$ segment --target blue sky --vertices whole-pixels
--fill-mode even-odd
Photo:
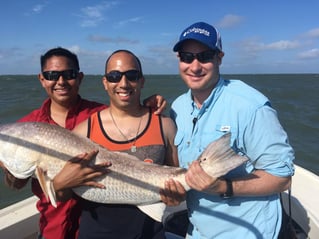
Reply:
[[[119,49],[128,49],[140,56],[145,74],[178,74],[176,54],[171,50],[183,29],[196,21],[204,21],[217,27],[221,33],[225,55],[221,69],[221,73],[225,74],[292,73],[319,73],[319,0],[313,0],[302,1],[278,0],[259,1],[253,0],[229,1],[199,0],[195,1],[189,0],[163,0],[159,1],[145,0],[117,0],[113,1],[81,0],[72,1],[64,0],[30,0],[26,1],[16,0],[2,2],[0,10],[0,25],[1,33],[0,56],[0,74],[37,74],[40,69],[39,57],[52,47],[61,46],[69,49],[78,54],[82,71],[87,74],[103,74],[105,60],[112,51]]]

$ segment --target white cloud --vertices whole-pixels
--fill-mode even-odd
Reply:
[[[316,48],[300,53],[298,56],[299,58],[304,59],[312,59],[319,58],[319,49],[317,48]]]
[[[140,17],[134,17],[136,18],[131,18],[126,20],[120,21],[116,24],[118,27],[122,27],[130,23],[133,23],[140,22],[142,18]]]
[[[71,52],[72,52],[78,55],[81,51],[80,46],[76,45],[74,45],[68,48]]]
[[[91,35],[88,37],[89,41],[95,42],[110,43],[122,43],[135,44],[139,42],[140,41],[129,39],[130,38],[118,37],[113,37],[113,38],[97,35]]]
[[[47,4],[46,3],[44,4],[37,4],[32,7],[33,8],[26,10],[28,11],[24,13],[25,16],[29,16],[37,14],[40,14],[43,10]]]
[[[319,28],[316,28],[311,30],[307,32],[306,31],[306,36],[312,38],[319,38]]]
[[[5,48],[0,48],[0,55],[2,59],[8,60],[10,61],[11,59],[15,59],[20,56],[22,55],[21,51],[24,51],[20,48],[16,47],[12,47],[7,49]]]
[[[82,13],[80,17],[83,19],[81,25],[83,27],[92,27],[96,26],[101,22],[104,20],[104,12],[107,8],[108,9],[117,4],[117,2],[103,2],[100,4],[92,6],[88,6],[81,9],[81,13]]]
[[[237,44],[236,44],[238,48],[244,49],[247,52],[257,52],[267,50],[282,50],[295,49],[299,47],[300,45],[301,44],[297,41],[279,40],[281,41],[273,42],[268,44],[258,41],[258,39],[246,39]]]
[[[100,42],[105,43],[114,42],[114,38],[113,40],[112,38],[99,35],[90,35],[88,38],[89,41],[94,42]]]
[[[264,46],[265,49],[279,50],[294,49],[300,46],[299,42],[295,41],[281,40],[276,42],[275,42],[265,45]]]
[[[32,9],[32,12],[35,13],[39,13],[43,10],[44,6],[45,5],[37,4],[39,5],[35,5]]]
[[[221,28],[229,28],[237,26],[245,19],[241,16],[230,14],[228,14],[224,16],[216,25]]]
[[[81,24],[80,23],[81,27],[94,27],[98,25],[98,22],[102,21],[104,19],[86,19],[84,20],[83,20]]]

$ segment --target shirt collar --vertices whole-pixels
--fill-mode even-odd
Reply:
[[[191,105],[192,108],[191,113],[194,117],[200,118],[200,117],[206,110],[209,107],[215,103],[220,95],[221,95],[225,81],[224,80],[222,77],[220,77],[216,85],[209,96],[208,97],[203,103],[201,108],[199,110],[193,99],[190,88],[187,93],[189,101],[189,104],[187,105]]]
[[[75,125],[76,120],[74,116],[79,114],[81,107],[82,99],[80,95],[78,95],[78,99],[76,105],[71,108],[68,112],[68,114],[66,120],[66,128],[73,128]],[[51,118],[50,113],[50,107],[52,100],[49,98],[47,98],[43,103],[41,107],[41,115],[40,117],[44,119],[45,117],[46,119],[46,121],[52,123],[54,122],[55,123],[53,119]]]

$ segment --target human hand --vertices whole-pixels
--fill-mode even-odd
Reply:
[[[27,183],[29,179],[30,178],[22,179],[17,178],[10,173],[10,171],[9,171],[5,168],[3,164],[2,164],[1,168],[2,167],[4,171],[5,183],[9,188],[16,189],[20,189],[24,187]]]
[[[179,182],[172,179],[168,179],[170,180],[165,181],[165,188],[160,190],[161,199],[166,205],[171,206],[176,206],[186,199],[186,191],[183,186]]]
[[[186,183],[193,189],[197,190],[198,191],[204,191],[208,192],[217,193],[215,190],[218,179],[219,178],[216,178],[212,177],[205,172],[200,165],[199,161],[195,161],[190,164],[190,165],[185,176]]]
[[[12,175],[9,170],[7,170],[3,163],[0,160],[0,167],[3,169],[4,173],[4,179],[5,183],[9,188],[16,189],[20,189],[26,185],[29,179],[30,178],[23,179],[19,179]]]
[[[95,181],[94,179],[107,173],[108,167],[112,166],[110,162],[106,162],[101,164],[93,165],[89,165],[90,161],[97,155],[98,151],[91,151],[93,152],[81,154],[67,161],[65,165],[61,171],[55,176],[53,180],[53,184],[55,191],[57,191],[85,185],[86,186],[91,186],[99,188],[105,188],[105,186]]]
[[[163,96],[159,95],[153,95],[143,100],[143,105],[148,107],[152,107],[150,108],[155,109],[154,114],[159,114],[163,113],[166,108],[167,104],[167,102]]]

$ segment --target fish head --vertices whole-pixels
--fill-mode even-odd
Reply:
[[[0,160],[5,168],[13,175],[17,178],[23,179],[29,177],[34,173],[38,159],[37,154],[32,148],[27,136],[25,135],[25,131],[20,129],[18,124],[9,124],[5,125],[0,125]],[[21,160],[26,158],[28,160]]]
[[[37,161],[36,159],[31,156],[33,155],[27,154],[29,150],[24,150],[24,148],[16,149],[16,145],[8,143],[4,144],[0,139],[0,145],[1,150],[0,155],[0,160],[5,168],[14,176],[17,178],[22,179],[28,178],[28,177],[32,176],[37,166]],[[25,155],[29,155],[28,159],[30,160],[21,160],[26,158]],[[4,152],[2,149],[3,145],[6,149]]]

